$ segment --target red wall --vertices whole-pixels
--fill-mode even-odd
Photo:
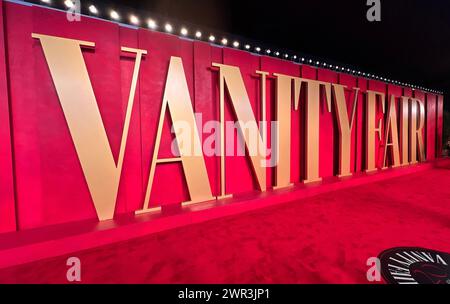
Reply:
[[[82,52],[84,57],[113,153],[117,160],[134,62],[134,58],[121,56],[120,46],[133,47],[148,50],[148,54],[142,62],[117,202],[116,214],[131,213],[141,208],[147,184],[166,76],[170,57],[177,56],[182,58],[190,94],[195,112],[203,114],[203,122],[219,119],[218,73],[211,68],[213,62],[239,66],[256,119],[260,120],[260,78],[255,72],[260,70],[348,85],[346,93],[349,115],[353,104],[353,87],[359,87],[358,104],[352,140],[352,171],[357,172],[364,170],[364,92],[368,89],[401,94],[401,88],[378,82],[264,56],[259,56],[238,50],[213,46],[205,42],[193,41],[162,33],[120,26],[115,23],[83,17],[81,22],[67,22],[65,13],[38,7],[3,2],[0,17],[0,48],[0,232],[15,230],[17,219],[18,230],[96,218],[96,214],[72,140],[39,41],[31,37],[31,32],[95,42],[95,50]],[[157,165],[150,206],[176,204],[189,199],[180,163]],[[322,97],[320,108],[320,173],[322,177],[331,177],[336,174],[338,151],[337,128],[333,112],[329,113]],[[291,182],[298,183],[304,179],[304,135],[304,94],[302,94],[298,111],[292,110],[291,161]],[[255,191],[257,187],[248,158],[241,156],[226,156],[227,193],[239,194]],[[427,107],[430,121],[427,125],[427,137],[442,136],[442,99],[438,98],[437,111],[433,112],[431,95]],[[219,194],[219,157],[206,157],[206,163],[213,194]],[[158,157],[172,157],[170,147],[173,136],[170,132],[171,122],[167,115]],[[275,116],[275,80],[269,76],[267,84],[267,113],[272,121]],[[273,187],[274,168],[267,168],[267,188]],[[226,120],[235,121],[234,112],[226,99]],[[377,159],[382,160],[383,146],[378,142]],[[6,27],[7,57],[3,43],[4,23]],[[432,154],[431,139],[427,139],[427,152]],[[229,133],[227,140],[237,142],[237,132],[233,138]],[[14,162],[10,155],[14,150]],[[269,128],[269,144],[271,136]]]
[[[441,95],[438,96],[437,109],[437,116],[436,120],[437,124],[437,155],[440,156],[442,155],[443,145],[443,123],[444,123],[443,119],[444,97]]]

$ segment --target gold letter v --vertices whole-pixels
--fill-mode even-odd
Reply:
[[[144,50],[128,48],[122,48],[122,51],[136,54],[136,58],[122,135],[119,156],[117,164],[114,159],[94,93],[84,59],[80,47],[95,47],[95,43],[37,34],[31,36],[40,40],[65,117],[82,167],[99,220],[113,219],[126,145],[133,106],[138,75],[142,56],[148,52]]]

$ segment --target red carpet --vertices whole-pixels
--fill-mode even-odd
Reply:
[[[445,166],[383,181],[324,194],[308,199],[288,203],[252,212],[184,227],[137,239],[72,254],[82,260],[82,283],[366,283],[367,259],[388,248],[404,246],[423,247],[450,253],[450,165],[447,161]],[[6,269],[0,270],[0,283],[66,283],[67,255]]]

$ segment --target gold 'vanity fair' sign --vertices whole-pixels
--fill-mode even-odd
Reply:
[[[119,155],[117,163],[114,159],[82,53],[82,48],[95,48],[95,43],[37,34],[31,35],[40,41],[82,168],[99,220],[113,219],[119,186],[138,77],[143,56],[147,55],[147,50],[122,47],[122,51],[135,54],[134,68],[122,134]],[[257,134],[242,132],[244,142],[248,151],[267,146],[267,133],[265,128],[259,128],[239,68],[234,66],[210,63],[218,72],[220,131],[220,193],[218,197],[213,197],[198,132],[194,131],[189,144],[181,144],[180,133],[175,133],[179,155],[174,158],[157,158],[161,141],[164,118],[168,110],[173,124],[181,122],[193,130],[198,130],[181,57],[171,57],[168,68],[150,173],[142,208],[137,214],[161,210],[160,207],[150,208],[150,197],[157,164],[181,162],[190,198],[184,205],[213,200],[230,196],[225,187],[225,91],[229,93],[229,99],[237,119],[238,128],[242,131],[250,127],[260,130]],[[321,181],[319,173],[319,120],[321,95],[325,98],[327,111],[335,110],[337,122],[339,143],[338,160],[338,177],[351,176],[351,135],[354,127],[359,88],[348,88],[343,85],[273,73],[276,84],[276,99],[275,112],[277,126],[272,147],[277,155],[274,188],[290,187],[291,151],[291,116],[293,110],[299,111],[300,94],[304,93],[306,97],[304,109],[305,113],[305,184]],[[400,121],[397,116],[396,97],[368,90],[365,108],[365,171],[370,172],[377,170],[375,152],[376,148],[376,137],[385,138],[383,167],[396,167],[425,161],[423,131],[425,120],[425,108],[422,99],[400,96]],[[260,191],[266,191],[266,157],[264,153],[247,153]],[[261,78],[262,118],[266,118],[266,81],[269,73],[262,71],[255,71]],[[354,89],[354,97],[351,109],[347,108],[345,89]],[[377,110],[380,106],[384,110],[385,120],[377,119]]]

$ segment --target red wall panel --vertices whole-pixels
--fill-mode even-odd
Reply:
[[[300,145],[303,157],[300,161],[300,165],[301,169],[300,176],[302,180],[306,178],[306,161],[305,157],[306,153],[306,149],[305,136],[306,128],[305,124],[306,120],[306,115],[304,110],[303,110],[300,117],[300,127],[302,131],[303,136],[302,141]],[[317,69],[313,67],[306,65],[301,65],[301,77],[308,79],[317,80]],[[300,109],[305,109],[306,101],[307,93],[306,95],[306,90],[302,90],[301,96],[300,97],[300,101],[299,105]],[[319,158],[319,165],[321,160]],[[320,145],[319,148],[320,150]]]
[[[142,137],[142,157],[143,179],[144,189],[146,189],[149,175],[151,162],[154,151],[157,128],[162,105],[162,101],[167,73],[171,56],[177,56],[182,58],[186,75],[193,73],[193,69],[188,68],[193,66],[193,57],[183,52],[182,40],[175,36],[141,29],[139,32],[139,47],[149,51],[145,64],[143,64],[141,72],[141,89],[140,93],[141,101],[141,133],[146,135]],[[187,191],[183,173],[181,163],[170,163],[157,165],[150,201],[150,206],[173,204],[189,200],[189,195]],[[158,158],[170,158],[175,156],[171,150],[171,144],[174,137],[171,131],[171,121],[168,112],[166,112],[160,147]],[[193,100],[193,84],[192,77],[187,77],[191,100]],[[164,177],[171,176],[170,179]]]
[[[118,195],[118,202],[116,212],[120,213],[131,212],[141,208],[143,197],[143,187],[142,183],[143,179],[142,164],[141,120],[140,105],[140,77],[136,87],[136,92],[129,129],[128,139],[126,152],[124,156],[123,170]],[[119,139],[122,132],[126,109],[130,92],[132,78],[135,62],[135,56],[123,52],[119,62],[120,71],[121,103],[121,121],[118,137]],[[120,45],[133,48],[139,48],[138,32],[129,28],[119,27],[119,35]],[[142,61],[147,64],[147,59],[145,56]],[[118,151],[115,155],[117,161]]]
[[[212,63],[222,63],[222,49],[213,47],[204,42],[194,42],[194,80],[195,104],[194,111],[202,114],[202,127],[205,128],[202,141],[208,147],[216,149],[220,140],[220,132],[214,128],[214,125],[207,122],[219,120],[219,92],[218,88],[219,78],[217,72],[212,72]],[[205,162],[213,195],[219,195],[220,191],[220,169],[219,158],[216,153],[205,155]],[[208,140],[209,136],[214,136],[214,143]]]
[[[412,89],[408,88],[403,88],[403,96],[408,97],[413,97],[414,94]],[[410,141],[409,134],[410,130],[409,132],[410,125],[409,127],[409,121],[408,124],[408,144]],[[411,160],[410,153],[408,153],[408,157],[409,161]],[[409,113],[410,111],[410,105],[409,107]],[[408,148],[409,150],[409,145]]]
[[[358,78],[357,83],[358,81],[358,88],[360,89],[358,98],[359,102],[357,107],[356,122],[357,133],[356,135],[357,139],[356,148],[357,153],[356,154],[356,171],[361,172],[366,169],[365,158],[366,144],[365,123],[364,125],[365,119],[365,113],[367,96],[366,94],[368,87],[368,80],[365,78]]]
[[[84,57],[113,154],[117,160],[130,84],[118,85],[129,80],[130,61],[123,64],[124,76],[121,72],[121,37],[128,44],[127,31],[122,32],[117,24],[87,18],[80,22],[69,23],[64,14],[36,7],[31,8],[8,4],[8,24],[14,33],[8,37],[10,72],[14,95],[12,99],[13,117],[16,158],[19,223],[22,229],[55,224],[71,221],[97,218],[78,158],[45,60],[40,42],[31,38],[31,32],[96,42],[95,50],[83,52]],[[126,202],[136,203],[140,196],[139,191],[133,190],[140,185],[137,179],[140,175],[139,148],[140,142],[139,121],[134,117],[132,121],[128,143],[125,161],[125,166],[117,208],[119,213],[127,210]],[[21,83],[26,83],[36,90],[20,90]],[[139,117],[139,111],[132,113]],[[139,110],[139,102],[135,108]]]
[[[427,107],[426,100],[426,96],[425,92],[418,90],[413,90],[413,97],[420,99],[423,102],[425,110],[426,111]],[[424,127],[422,131],[422,137],[424,141],[424,144],[425,154],[427,150],[426,141],[426,131],[427,133],[426,125],[426,121],[424,124]],[[425,113],[425,120],[427,117],[426,112]],[[419,112],[419,107],[418,110]],[[417,157],[419,157],[418,155]]]
[[[384,116],[383,109],[381,103],[377,102],[376,125],[377,127],[379,119],[382,121],[381,128],[381,141],[378,135],[375,135],[375,159],[377,168],[382,168],[383,157],[384,149]],[[387,94],[387,85],[382,82],[374,80],[368,80],[368,89],[374,91],[380,92],[386,94]]]
[[[400,160],[401,162],[402,148],[400,138],[400,105],[401,97],[403,93],[402,87],[390,84],[388,84],[387,89],[386,109],[386,113],[385,117],[387,118],[388,113],[392,95],[396,96],[395,97],[395,104],[397,120],[397,125],[399,144]],[[388,162],[387,166],[391,166],[393,165],[393,161],[390,156],[390,153],[387,153],[387,162]],[[385,127],[386,125],[386,120],[384,123]],[[389,138],[385,138],[386,142]],[[384,154],[383,157],[384,159]]]
[[[13,140],[14,159],[16,183],[18,226],[22,229],[44,225],[41,186],[38,124],[36,114],[38,110],[33,96],[37,93],[32,90],[23,89],[23,84],[27,83],[30,88],[36,83],[34,68],[34,57],[41,54],[35,53],[31,33],[33,29],[33,11],[28,7],[15,5],[10,3],[4,3],[4,8],[7,15],[5,25],[9,30],[6,36],[7,43],[9,78],[12,129],[14,133]],[[40,86],[49,86],[49,80],[43,82]]]
[[[338,169],[339,145],[339,141],[338,137],[339,135],[337,126],[335,122],[335,113],[334,106],[331,107],[331,112],[328,111],[327,103],[325,95],[322,92],[320,100],[320,127],[319,170],[321,178],[331,177],[337,173]],[[332,83],[338,83],[338,74],[330,70],[319,68],[317,72],[317,80]]]
[[[291,183],[300,183],[300,176],[301,168],[300,161],[304,155],[302,152],[301,144],[303,141],[303,135],[301,125],[301,114],[304,108],[301,104],[298,111],[294,111],[294,105],[292,105],[291,116]],[[270,73],[270,75],[277,73],[296,77],[300,77],[300,65],[287,61],[282,61],[271,57],[263,56],[261,59],[261,70]],[[275,111],[276,107],[276,79],[270,76],[267,86],[267,121],[276,121],[276,115]],[[272,176],[275,172],[274,168],[268,168],[267,183],[268,187],[272,187],[274,180]],[[268,133],[268,142],[270,146],[272,136],[269,124]]]
[[[444,139],[446,141],[445,142],[450,139],[447,138],[443,139],[443,122],[444,124],[443,117],[444,99],[445,98],[441,95],[438,96],[437,111],[437,117],[436,121],[437,127],[437,152],[438,156],[442,156],[443,144]]]
[[[255,72],[260,69],[260,56],[246,52],[227,48],[223,48],[223,63],[227,65],[238,66],[240,70],[252,108],[256,120],[260,121],[261,114],[260,81]],[[227,193],[244,193],[258,189],[257,184],[256,177],[254,177],[250,159],[245,152],[245,155],[234,154],[231,156],[227,154],[226,159],[226,185]],[[225,150],[229,149],[230,145],[234,146],[235,151],[245,151],[245,145],[243,140],[238,139],[240,133],[235,128],[234,134],[230,134],[226,128],[226,136]],[[236,122],[237,118],[234,113],[231,101],[228,94],[225,94],[225,122]]]
[[[4,21],[7,31],[5,35],[8,56],[5,56],[3,41],[3,21],[0,25],[0,232],[11,231],[17,228],[26,229],[76,221],[96,219],[96,212],[84,176],[44,55],[40,41],[32,38],[31,32],[95,42],[95,49],[83,50],[83,54],[113,155],[117,161],[135,60],[133,55],[122,53],[120,47],[140,48],[148,51],[141,64],[117,201],[116,215],[132,212],[142,207],[153,154],[157,152],[159,158],[174,157],[171,148],[174,137],[171,131],[171,119],[166,112],[160,150],[154,153],[155,141],[167,73],[171,56],[181,57],[194,110],[202,115],[198,128],[201,132],[206,123],[219,120],[219,81],[217,69],[211,69],[213,62],[239,66],[255,117],[261,120],[261,77],[254,72],[259,70],[348,85],[346,96],[349,116],[353,105],[353,87],[359,86],[358,103],[352,137],[352,171],[364,170],[365,137],[364,133],[365,91],[369,89],[400,95],[402,89],[382,83],[322,69],[258,55],[230,48],[224,48],[163,33],[123,26],[116,23],[83,17],[81,22],[68,22],[64,13],[34,6],[22,5],[8,2],[2,6],[7,15]],[[158,164],[150,200],[150,206],[177,204],[190,198],[180,163]],[[337,171],[338,135],[333,109],[328,113],[323,93],[320,102],[320,175],[325,178],[333,176]],[[226,156],[226,193],[233,194],[252,192],[258,188],[248,156]],[[292,108],[291,139],[291,181],[296,184],[304,179],[304,104],[306,95],[303,89],[298,112]],[[442,117],[443,99],[440,95],[434,115],[431,96],[427,105],[428,114],[427,135],[431,139],[433,132],[442,139]],[[220,192],[220,168],[218,155],[205,156],[210,183],[215,196]],[[275,120],[275,79],[269,76],[267,83],[267,121]],[[226,120],[235,123],[236,117],[226,92]],[[267,187],[273,187],[274,168],[267,168]],[[226,136],[236,147],[238,131]],[[378,141],[377,159],[382,161],[383,147]],[[204,144],[212,130],[200,134]],[[432,148],[428,139],[427,146],[429,155]],[[268,144],[272,134],[268,129]],[[9,81],[9,93],[7,89],[7,76]],[[377,115],[383,116],[380,108]],[[433,116],[437,127],[433,127]],[[17,196],[14,203],[14,189]],[[14,163],[11,155],[14,150]]]
[[[339,74],[339,84],[346,86],[345,93],[347,109],[347,114],[349,118],[349,122],[351,123],[352,112],[353,108],[353,104],[355,97],[354,88],[358,87],[357,86],[357,78],[350,75],[344,74]],[[351,172],[356,172],[357,170],[357,128],[360,128],[357,124],[357,119],[358,111],[355,116],[351,136]],[[362,101],[357,99],[357,110]],[[359,99],[360,96],[356,97]]]
[[[437,95],[427,93],[426,96],[426,135],[425,139],[426,151],[426,156],[427,160],[434,160],[436,157],[436,121],[437,113],[436,115],[437,105]]]
[[[14,189],[13,180],[13,164],[11,146],[11,140],[9,98],[7,82],[7,76],[4,38],[4,27],[3,8],[4,2],[0,0],[0,233],[16,230],[15,211]]]

